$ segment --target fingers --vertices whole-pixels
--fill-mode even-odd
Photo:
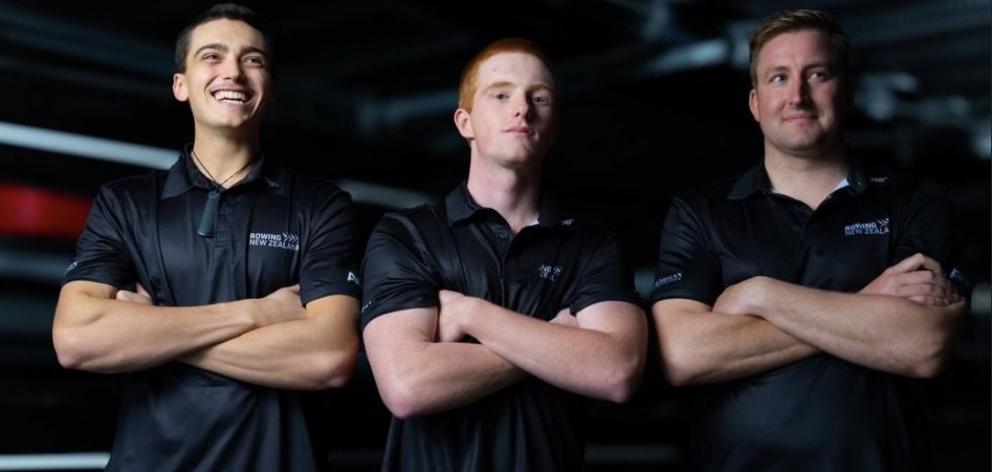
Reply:
[[[132,301],[135,294],[136,293],[121,289],[117,291],[115,295],[115,299],[119,301]]]
[[[136,285],[136,290],[138,294],[143,296],[146,297],[151,298],[150,294],[149,294],[143,286],[139,283],[137,284]]]
[[[918,303],[927,305],[936,306],[945,306],[949,305],[954,302],[947,298],[928,295],[921,295],[909,297],[910,300]]]
[[[115,300],[133,303],[148,304],[152,304],[152,299],[146,294],[148,293],[143,294],[130,291],[126,290],[118,290],[115,296]]]
[[[893,273],[902,273],[921,270],[928,270],[940,276],[944,276],[940,264],[936,260],[921,253],[917,253],[904,259],[895,265],[886,270],[886,272]]]

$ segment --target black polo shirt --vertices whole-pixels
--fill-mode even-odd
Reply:
[[[356,268],[350,196],[329,183],[292,173],[259,160],[245,180],[221,193],[214,238],[195,235],[208,192],[214,187],[185,154],[167,171],[115,181],[100,188],[64,281],[89,280],[128,289],[138,281],[148,290],[157,306],[195,306],[264,296],[281,287],[299,283],[303,303],[336,293],[360,297]],[[253,385],[177,362],[127,375],[109,470],[313,470],[316,464],[297,393]]]
[[[675,198],[664,224],[653,301],[676,298],[692,299],[711,305],[727,286],[760,275],[814,288],[851,293],[860,290],[888,267],[919,251],[935,258],[947,269],[952,255],[948,203],[943,193],[932,185],[885,173],[869,175],[854,161],[846,186],[837,189],[814,211],[801,202],[774,192],[763,166],[757,166],[735,180],[685,198]],[[860,470],[916,470],[932,468],[923,382],[866,368],[823,353],[752,377],[698,389],[692,432],[691,470]],[[961,283],[960,272],[949,269],[956,281]]]
[[[370,238],[363,267],[365,289],[362,321],[363,327],[378,316],[405,309],[438,306],[438,290],[449,289],[486,300],[530,317],[549,320],[567,306],[573,314],[595,303],[610,300],[638,303],[629,269],[625,266],[616,233],[595,225],[560,216],[546,199],[540,210],[538,222],[514,235],[505,220],[494,210],[478,206],[464,184],[450,193],[442,203],[385,215]],[[532,376],[472,404],[437,414],[403,420],[393,417],[387,441],[383,470],[447,471],[528,470],[577,470],[582,465],[584,446],[574,413],[579,398]]]

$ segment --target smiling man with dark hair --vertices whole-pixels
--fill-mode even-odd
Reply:
[[[56,311],[53,336],[59,360],[65,367],[105,373],[125,373],[125,387],[109,470],[313,470],[318,466],[296,391],[342,386],[351,374],[358,345],[356,325],[359,295],[350,197],[330,184],[282,169],[261,153],[260,124],[272,96],[270,45],[245,7],[227,4],[212,8],[183,31],[177,44],[177,67],[172,86],[175,99],[189,104],[194,122],[194,141],[169,170],[109,183],[100,190],[66,275]]]

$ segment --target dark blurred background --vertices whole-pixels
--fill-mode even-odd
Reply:
[[[547,163],[546,178],[560,193],[620,228],[642,292],[650,285],[660,225],[671,196],[753,166],[761,156],[761,136],[747,109],[747,36],[762,16],[782,8],[820,8],[837,14],[856,47],[859,81],[847,138],[856,153],[936,180],[949,187],[970,278],[975,282],[971,310],[950,370],[932,383],[933,438],[941,470],[990,470],[990,158],[992,154],[990,87],[992,20],[989,0],[903,1],[890,0],[732,1],[698,0],[546,0],[483,2],[412,2],[365,0],[342,2],[245,1],[270,23],[280,64],[277,102],[269,116],[265,139],[268,153],[295,167],[333,179],[355,196],[362,233],[366,235],[384,212],[437,199],[465,177],[468,149],[452,125],[458,74],[470,57],[489,41],[508,36],[527,36],[548,48],[556,64],[562,91],[562,133]],[[168,167],[193,133],[188,107],[173,100],[170,89],[174,35],[212,2],[185,0],[163,2],[0,1],[0,339],[0,470],[101,468],[112,443],[118,387],[115,377],[66,371],[57,366],[49,331],[60,282],[96,188],[111,179]],[[587,410],[591,470],[676,470],[684,456],[686,429],[684,399],[693,392],[667,387],[652,361],[634,402],[621,407],[592,402]],[[328,461],[339,470],[374,470],[381,455],[388,418],[364,363],[349,388],[308,395],[314,426],[326,441]]]

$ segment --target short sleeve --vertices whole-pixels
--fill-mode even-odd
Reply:
[[[704,224],[696,212],[682,198],[675,198],[665,219],[659,246],[656,275],[651,300],[652,304],[665,299],[680,298],[691,299],[712,305],[723,289],[722,282],[722,272],[719,259],[711,248]]]
[[[575,314],[587,307],[602,301],[622,301],[640,305],[642,301],[634,289],[632,272],[626,262],[618,235],[615,231],[608,231],[589,262],[584,265],[584,269],[576,284],[575,295],[569,304],[571,312]]]
[[[432,307],[438,306],[438,293],[440,285],[423,252],[418,249],[417,235],[411,233],[412,223],[401,215],[390,214],[384,217],[371,234],[362,267],[364,283],[362,310],[362,329],[372,320],[384,314],[406,309]]]
[[[933,258],[939,262],[950,280],[955,283],[959,292],[966,295],[970,293],[970,285],[960,269],[962,260],[958,245],[954,236],[949,199],[943,187],[930,182],[923,182],[915,189],[906,206],[898,226],[899,230],[890,262],[894,264],[918,252]]]
[[[119,201],[115,194],[106,187],[102,187],[94,201],[86,222],[85,227],[77,243],[75,256],[68,266],[62,284],[77,280],[84,280],[103,283],[119,288],[130,286],[136,279],[135,266],[129,255],[125,238],[126,219]]]
[[[323,197],[314,209],[309,230],[309,243],[301,257],[300,274],[300,299],[305,303],[330,295],[341,294],[361,298],[361,287],[358,273],[353,208],[350,196],[345,192],[334,188],[333,192]],[[321,195],[323,189],[319,188],[316,194]]]

